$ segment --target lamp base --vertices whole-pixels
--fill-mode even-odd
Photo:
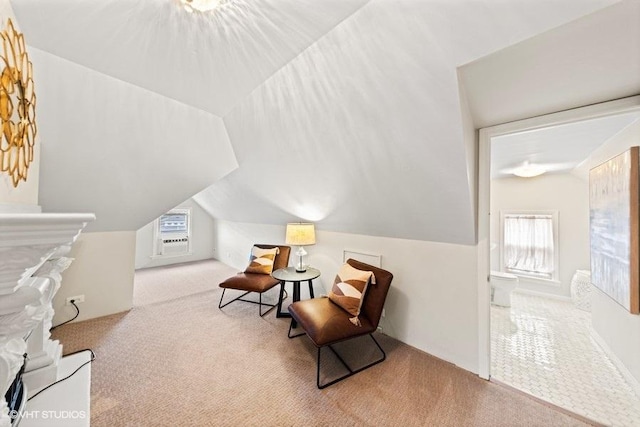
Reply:
[[[296,254],[297,255],[299,256],[299,260],[295,267],[296,272],[301,273],[306,272],[307,268],[307,266],[303,264],[303,256],[307,254],[303,247],[301,246],[300,245]]]

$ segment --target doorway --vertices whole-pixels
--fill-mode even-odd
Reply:
[[[492,172],[492,143],[509,136],[529,134],[551,127],[556,127],[632,113],[640,113],[640,96],[562,112],[492,127],[480,130],[479,151],[479,196],[478,259],[479,297],[478,302],[480,338],[479,343],[479,374],[481,378],[499,380],[557,405],[593,419],[597,417],[585,409],[593,406],[589,400],[577,396],[570,401],[553,400],[548,397],[562,388],[559,383],[572,382],[561,377],[554,383],[542,385],[533,380],[542,375],[544,371],[537,372],[534,368],[540,366],[548,371],[562,349],[545,350],[545,346],[559,341],[559,332],[563,334],[562,342],[566,336],[583,335],[587,342],[593,340],[586,314],[576,321],[579,331],[568,332],[569,328],[554,331],[547,326],[554,324],[553,316],[558,316],[557,324],[567,320],[571,311],[579,317],[582,313],[567,300],[567,273],[559,281],[565,292],[556,292],[563,297],[550,302],[532,293],[514,293],[514,309],[492,309],[489,279],[491,269],[504,268],[503,261],[494,249],[501,244],[495,241],[498,212],[491,206]],[[491,333],[494,332],[494,345],[497,327],[503,330],[497,334],[509,335],[510,342],[500,344],[508,346],[507,353],[513,353],[514,359],[505,361],[504,356],[498,356],[492,345]],[[524,353],[531,352],[532,365],[523,366],[514,377],[510,375],[521,361],[516,358]],[[629,416],[640,414],[640,406],[632,402],[627,407]],[[505,369],[501,370],[491,361],[500,357]],[[526,334],[527,330],[535,332],[537,327],[539,334]],[[625,425],[625,421],[617,421],[615,425]],[[631,393],[638,391],[632,385]],[[598,416],[603,422],[607,420],[602,416]],[[568,347],[576,348],[575,342]],[[579,381],[574,381],[579,389]],[[595,352],[600,347],[596,344]]]

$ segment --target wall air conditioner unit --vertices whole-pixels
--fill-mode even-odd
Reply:
[[[163,237],[160,242],[159,255],[177,255],[184,254],[188,253],[189,249],[189,241],[188,236],[184,235],[183,236],[179,236]]]
[[[191,233],[190,209],[174,209],[156,219],[155,234],[156,247],[154,252],[156,256],[172,256],[185,255],[189,254]]]

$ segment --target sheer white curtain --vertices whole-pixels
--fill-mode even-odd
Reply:
[[[505,214],[503,218],[504,234],[504,261],[506,269],[551,278],[554,270],[554,252],[553,215],[511,214]]]

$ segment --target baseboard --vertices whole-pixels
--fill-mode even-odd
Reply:
[[[602,349],[606,354],[614,365],[620,372],[623,376],[627,382],[632,388],[636,394],[636,395],[640,396],[640,383],[630,371],[626,367],[613,351],[611,349],[604,339],[601,337],[593,327],[590,327],[590,335]]]
[[[570,297],[566,296],[552,294],[536,291],[525,289],[516,289],[512,292],[529,295],[547,298],[557,300],[568,302],[572,302],[572,299]]]

